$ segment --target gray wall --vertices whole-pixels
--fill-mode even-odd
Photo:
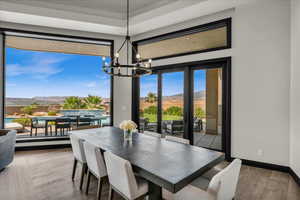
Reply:
[[[291,96],[290,115],[290,165],[297,175],[300,176],[300,77],[299,79],[300,71],[300,55],[299,57],[300,47],[300,1],[298,0],[292,0],[291,9],[292,7],[291,18],[292,22],[291,27],[291,82],[290,98]]]
[[[289,162],[289,94],[290,67],[290,2],[282,0],[259,0],[261,1],[250,2],[234,9],[201,18],[136,36],[135,39],[140,39],[177,30],[225,18],[232,16],[232,35],[233,45],[232,49],[186,56],[155,61],[153,65],[160,65],[208,59],[228,56],[232,56],[232,156],[252,160],[288,166]]]

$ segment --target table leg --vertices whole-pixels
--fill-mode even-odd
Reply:
[[[148,200],[162,200],[162,188],[159,186],[151,182],[148,182],[149,192],[149,196]]]
[[[48,121],[46,119],[45,124],[45,136],[48,136]]]

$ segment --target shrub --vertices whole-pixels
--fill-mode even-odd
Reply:
[[[85,97],[83,100],[83,101],[86,105],[87,109],[102,109],[105,107],[102,104],[103,100],[102,98],[98,96],[88,95],[88,97]]]
[[[33,110],[37,108],[37,106],[33,104],[31,105],[29,105],[22,108],[21,111],[26,114],[31,115],[33,114]]]
[[[199,107],[197,108],[196,108],[194,113],[195,117],[203,119],[201,118],[205,118],[205,113],[203,109]]]
[[[144,109],[144,113],[149,114],[157,114],[157,109],[158,111],[157,106],[150,106]]]
[[[55,111],[48,111],[47,115],[48,113],[48,116],[56,116],[57,114],[57,112]]]
[[[144,115],[144,110],[140,109],[139,114],[140,117],[143,117]]]
[[[182,116],[183,114],[183,108],[176,106],[172,106],[168,108],[164,111],[165,116],[166,115],[167,115]]]
[[[31,122],[31,119],[29,118],[15,118],[17,119],[13,119],[12,122],[18,123],[22,125],[23,127],[28,126],[30,126]]]
[[[68,97],[64,100],[63,109],[83,109],[87,107],[86,105],[81,98],[73,96],[72,97]]]

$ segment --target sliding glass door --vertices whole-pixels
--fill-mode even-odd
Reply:
[[[133,80],[133,120],[139,121],[140,124],[139,129],[142,131],[146,130],[161,133],[163,136],[168,135],[189,139],[192,145],[220,151],[230,152],[230,59],[222,61],[224,62],[206,63],[179,64],[175,66],[159,67],[154,70],[152,75]],[[137,106],[134,99],[139,99]]]
[[[158,92],[157,93],[158,85],[158,77],[155,73],[154,75],[146,76],[145,76],[140,79],[140,83],[139,112],[139,127],[140,131],[152,131],[157,132],[158,118],[158,100],[157,96]]]
[[[193,141],[195,146],[205,147],[211,149],[222,150],[222,68],[214,68],[210,69],[205,69],[193,70],[193,110]]]
[[[166,72],[161,74],[162,80],[161,108],[161,133],[166,135],[170,135],[178,137],[183,137],[184,129],[184,112],[183,114],[184,108],[184,71],[179,71],[177,72]]]

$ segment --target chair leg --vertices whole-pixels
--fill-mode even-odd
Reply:
[[[72,181],[74,181],[74,179],[76,171],[78,161],[74,158],[73,168],[72,175]]]
[[[109,187],[109,198],[107,199],[112,200],[113,200],[114,194],[114,192],[111,185]]]
[[[101,195],[103,183],[103,178],[99,177],[98,182],[97,198],[99,200],[101,199]]]
[[[83,183],[84,177],[85,172],[87,165],[88,164],[84,163],[82,165],[81,177],[80,182],[80,190],[82,190]]]
[[[57,137],[58,131],[57,133],[57,128],[55,126],[55,134]]]
[[[35,136],[37,136],[37,128],[35,128]]]
[[[50,134],[52,137],[52,126],[50,124]]]
[[[33,128],[31,126],[30,132],[30,136],[32,136],[32,134]]]
[[[91,173],[90,172],[88,168],[87,175],[86,188],[85,194],[86,193],[87,195],[88,193],[90,182]]]

